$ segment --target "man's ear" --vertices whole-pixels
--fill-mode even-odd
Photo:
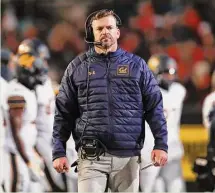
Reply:
[[[120,31],[121,30],[117,29],[117,39],[119,39],[120,35]]]

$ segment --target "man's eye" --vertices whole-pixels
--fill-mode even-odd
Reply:
[[[110,30],[114,28],[112,26],[108,26],[107,29]]]

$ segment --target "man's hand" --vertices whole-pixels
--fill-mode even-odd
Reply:
[[[61,157],[56,159],[53,161],[53,166],[58,173],[70,172],[69,171],[69,166],[68,159],[65,157]]]
[[[167,163],[168,157],[167,153],[165,151],[157,149],[154,149],[151,153],[151,158],[154,163],[156,163],[153,165],[158,166],[163,166]]]

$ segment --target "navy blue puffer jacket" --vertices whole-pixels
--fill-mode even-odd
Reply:
[[[76,149],[78,149],[81,136],[96,136],[106,147],[108,152],[114,155],[121,156],[132,156],[139,155],[144,142],[145,130],[145,119],[149,124],[155,139],[155,144],[154,149],[161,149],[167,152],[167,134],[166,121],[163,114],[162,96],[156,81],[143,59],[119,48],[114,52],[106,54],[98,54],[94,51],[89,51],[77,57],[70,63],[65,72],[56,101],[56,109],[53,134],[53,160],[66,155],[66,142],[72,133],[74,139],[76,143]]]

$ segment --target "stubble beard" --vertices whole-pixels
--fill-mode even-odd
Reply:
[[[115,44],[115,42],[113,38],[111,38],[107,41],[100,41],[102,42],[102,46],[104,49],[108,49],[112,47],[111,46]]]

